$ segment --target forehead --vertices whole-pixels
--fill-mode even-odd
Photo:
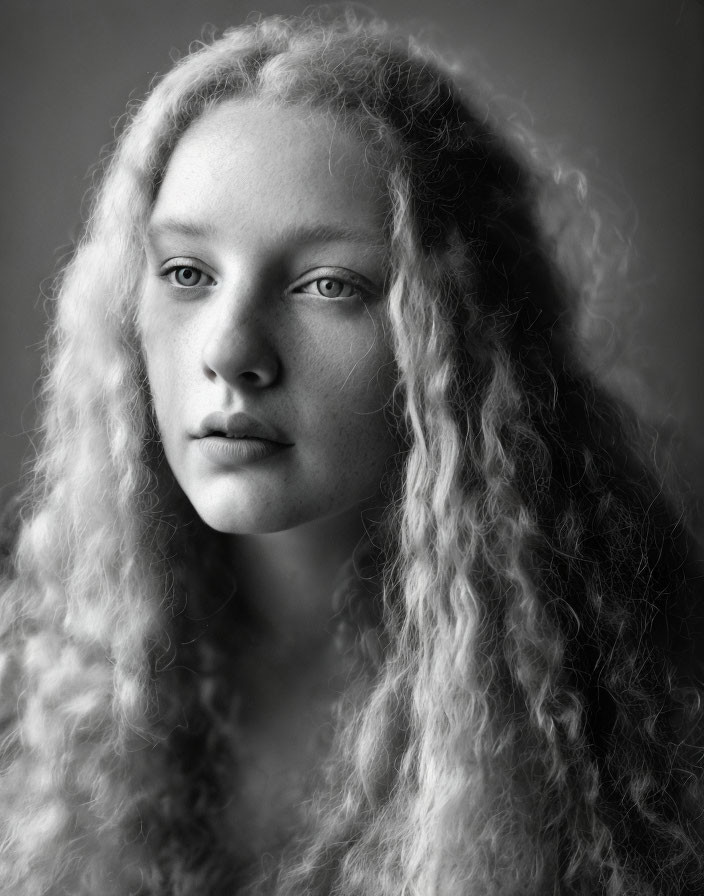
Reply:
[[[239,217],[243,227],[248,216],[256,215],[258,222],[268,219],[274,224],[283,217],[305,224],[323,220],[341,225],[358,223],[379,228],[384,226],[388,205],[382,178],[368,163],[362,142],[342,128],[329,116],[318,111],[260,103],[250,99],[233,99],[216,105],[190,126],[175,147],[153,209],[152,220],[183,212],[185,205],[190,215],[210,217]]]

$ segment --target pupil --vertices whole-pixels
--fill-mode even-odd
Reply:
[[[339,281],[332,279],[324,279],[319,282],[319,287],[321,292],[330,297],[336,297],[340,295],[344,285]]]
[[[197,272],[191,268],[185,267],[178,270],[177,275],[177,280],[183,284],[189,285],[191,281],[195,281]]]

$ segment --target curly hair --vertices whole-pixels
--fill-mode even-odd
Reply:
[[[45,429],[0,610],[1,878],[8,894],[225,894],[241,886],[240,834],[224,824],[224,804],[236,754],[230,695],[217,685],[221,658],[235,647],[206,629],[199,609],[230,594],[222,539],[197,519],[167,470],[153,419],[138,326],[145,226],[174,146],[190,124],[223,99],[241,97],[323,111],[363,143],[390,196],[388,301],[404,450],[388,486],[388,506],[376,549],[380,586],[357,639],[374,633],[378,650],[340,713],[330,760],[296,839],[247,892],[354,896],[534,894],[660,896],[701,892],[704,858],[701,812],[702,715],[698,674],[686,656],[697,606],[695,553],[684,515],[668,497],[648,456],[646,435],[592,373],[580,337],[580,315],[599,285],[568,276],[579,269],[593,277],[602,259],[579,191],[545,162],[528,132],[495,122],[478,89],[466,86],[432,53],[380,23],[346,16],[333,20],[268,18],[233,30],[184,57],[130,116],[95,198],[85,235],[61,279],[44,385]]]

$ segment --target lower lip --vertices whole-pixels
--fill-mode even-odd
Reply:
[[[289,445],[257,438],[229,438],[222,436],[207,436],[199,439],[199,449],[208,460],[217,464],[225,465],[240,466],[264,460],[273,456],[292,446]]]

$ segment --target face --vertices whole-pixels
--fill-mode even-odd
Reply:
[[[385,337],[385,199],[378,180],[366,165],[363,147],[321,114],[258,105],[248,100],[230,100],[213,108],[187,130],[172,155],[149,222],[145,284],[140,311],[140,331],[150,387],[165,454],[176,478],[204,522],[223,532],[248,534],[280,531],[353,511],[376,496],[384,467],[397,446],[386,412],[394,382],[393,358]]]

